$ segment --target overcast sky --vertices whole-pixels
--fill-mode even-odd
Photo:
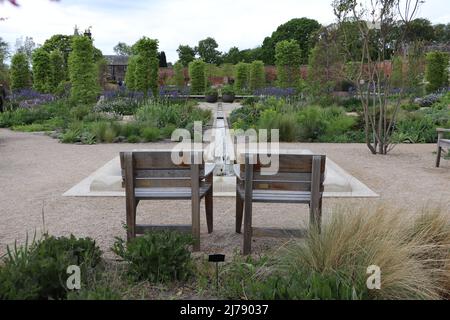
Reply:
[[[334,21],[331,5],[332,0],[280,0],[274,1],[252,0],[158,0],[151,1],[137,0],[62,0],[58,2],[52,2],[48,0],[17,0],[21,7],[15,7],[6,2],[0,3],[0,17],[8,18],[4,21],[0,21],[0,37],[9,42],[13,50],[17,38],[28,36],[33,37],[36,43],[41,44],[53,34],[72,34],[75,24],[82,31],[91,26],[96,46],[106,54],[113,54],[113,48],[119,41],[132,44],[143,35],[160,40],[160,50],[165,51],[169,62],[177,61],[176,50],[179,44],[188,44],[194,47],[200,40],[209,36],[214,37],[219,45],[219,50],[226,51],[233,46],[237,46],[241,49],[250,48],[260,45],[265,37],[269,35],[281,24],[293,18],[305,17],[314,18],[324,25]],[[435,23],[450,23],[450,7],[449,0],[427,0],[420,9],[419,16],[428,18]]]

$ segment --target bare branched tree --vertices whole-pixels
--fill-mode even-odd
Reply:
[[[394,95],[390,76],[391,62],[397,57],[405,58],[406,53],[404,41],[408,26],[415,16],[422,1],[418,0],[334,0],[333,5],[334,12],[338,20],[338,24],[344,26],[350,23],[357,24],[362,49],[358,51],[359,57],[355,57],[355,52],[343,51],[350,61],[350,78],[356,85],[358,94],[362,103],[365,128],[366,145],[373,154],[387,154],[395,145],[392,139],[392,135],[401,101],[405,93],[405,84],[403,80]],[[400,22],[405,28],[397,28]],[[346,27],[340,29],[345,33]]]

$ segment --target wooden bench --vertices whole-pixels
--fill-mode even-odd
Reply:
[[[180,164],[173,163],[171,156],[172,152],[164,149],[159,151],[137,151],[120,153],[123,183],[126,195],[126,210],[127,240],[133,239],[137,235],[153,230],[170,229],[192,232],[194,240],[194,251],[200,250],[200,200],[205,197],[205,203],[207,226],[209,234],[213,231],[213,166],[206,172],[203,156],[203,152],[186,152],[182,155]],[[138,203],[143,200],[191,200],[192,206],[192,225],[157,226],[136,224],[136,211]],[[194,155],[201,159],[199,164],[195,164],[192,160]]]
[[[450,149],[450,139],[444,139],[444,133],[449,133],[450,131],[450,129],[438,128],[437,127],[438,137],[437,148],[437,152],[436,167],[439,167],[440,165],[441,153],[443,148]]]
[[[259,158],[255,160],[255,154],[244,153],[245,160],[245,164],[238,164],[234,166],[237,181],[236,190],[236,232],[240,234],[244,210],[244,217],[243,254],[247,254],[251,253],[251,240],[255,230],[252,226],[252,202],[258,202],[281,203],[299,203],[308,204],[310,208],[310,227],[316,227],[320,229],[322,204],[323,184],[325,176],[325,167],[326,157],[322,155],[284,154],[279,154],[279,169],[271,175],[262,174],[261,169],[265,166],[260,163]],[[274,237],[274,229],[270,229],[269,235]],[[286,230],[279,230],[283,233],[294,233],[292,232],[283,232]],[[261,233],[260,228],[257,233]]]

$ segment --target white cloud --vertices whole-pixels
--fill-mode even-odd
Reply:
[[[13,46],[16,39],[22,36],[32,36],[36,43],[42,43],[54,33],[71,34],[76,24],[83,30],[91,25],[96,45],[106,54],[112,54],[114,45],[121,41],[131,44],[144,35],[160,40],[160,49],[165,51],[169,61],[175,61],[177,57],[176,50],[179,44],[197,45],[198,41],[209,36],[215,37],[220,46],[219,50],[226,51],[232,46],[237,46],[242,49],[254,47],[261,44],[264,38],[272,33],[277,26],[295,17],[308,17],[313,18],[324,24],[331,23],[334,19],[330,0],[280,0],[276,1],[240,0],[195,0],[129,1],[121,0],[83,1],[63,0],[56,2],[45,0],[20,0],[21,7],[16,8],[6,3],[0,4],[0,16],[9,18],[0,22],[0,36]],[[429,0],[423,6],[420,14],[438,22],[448,22],[449,15],[441,9],[446,7],[447,0]]]

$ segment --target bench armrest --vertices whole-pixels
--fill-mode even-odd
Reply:
[[[450,132],[450,129],[441,128],[437,128],[436,131],[439,132]]]

